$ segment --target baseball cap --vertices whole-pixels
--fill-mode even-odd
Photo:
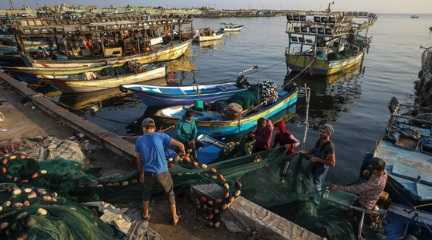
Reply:
[[[142,122],[142,127],[154,127],[156,126],[155,121],[151,118],[145,118]]]

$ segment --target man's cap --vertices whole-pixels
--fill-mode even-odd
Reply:
[[[155,127],[156,126],[155,121],[151,118],[145,118],[142,122],[142,127],[146,127],[153,126]]]
[[[334,129],[332,125],[330,124],[325,124],[320,128],[323,129],[327,129],[329,131],[330,135],[333,135],[334,133]]]

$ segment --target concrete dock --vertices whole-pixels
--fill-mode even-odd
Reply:
[[[90,165],[104,168],[104,172],[109,173],[114,172],[118,173],[131,171],[133,167],[130,161],[135,157],[135,153],[133,144],[110,132],[82,118],[58,105],[42,94],[37,93],[27,87],[25,83],[20,82],[4,73],[0,73],[0,94],[1,100],[0,110],[5,116],[5,121],[0,122],[0,142],[14,141],[20,138],[32,137],[42,135],[51,135],[61,138],[67,138],[79,132],[87,137],[95,144],[103,149],[109,150],[95,155]],[[164,198],[156,198],[152,205],[152,218],[150,226],[165,239],[174,239],[178,240],[189,239],[223,239],[227,240],[234,239],[308,239],[313,240],[322,238],[291,222],[243,198],[239,198],[226,213],[230,215],[230,219],[236,219],[237,223],[246,226],[242,231],[236,233],[230,232],[224,227],[216,229],[207,226],[194,215],[193,205],[186,196],[178,196],[179,209],[183,216],[182,224],[176,227],[170,226],[168,218],[168,204]],[[139,203],[135,203],[131,208],[135,208],[139,214]],[[206,193],[211,195],[211,191]]]

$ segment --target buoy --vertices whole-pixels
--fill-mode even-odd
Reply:
[[[31,193],[32,191],[32,189],[30,188],[25,188],[24,191],[26,193]]]
[[[203,169],[207,169],[209,167],[205,164],[201,164],[201,168]]]
[[[23,202],[25,203],[23,203],[25,207],[29,207],[31,203],[27,200],[25,201]]]
[[[210,172],[217,174],[215,173],[217,173],[217,169],[216,169],[212,167],[211,169],[210,167]]]
[[[209,200],[208,203],[211,207],[214,203],[213,200]]]
[[[24,204],[20,202],[16,202],[14,205],[15,208],[19,209],[23,207],[24,205]]]
[[[7,158],[4,158],[2,161],[3,166],[4,165],[7,165],[9,161]]]
[[[224,187],[226,190],[229,190],[229,185],[230,184],[226,183],[225,182]]]
[[[236,181],[235,183],[235,187],[238,189],[241,189],[242,187],[242,183],[240,181]]]
[[[0,208],[0,212],[3,211],[3,207],[1,205]]]
[[[12,203],[10,202],[12,201],[6,201],[6,203],[5,201],[3,205],[6,207],[10,207]]]
[[[18,158],[17,157],[16,155],[13,155],[9,157],[10,160],[14,160]]]
[[[224,193],[224,197],[227,198],[228,198],[230,194],[229,191],[225,190]]]
[[[240,189],[239,191],[238,189],[235,193],[235,197],[239,197],[241,193]]]
[[[214,227],[216,228],[219,228],[221,226],[221,222],[218,221],[214,223]]]
[[[40,173],[36,172],[32,174],[32,179],[36,179],[38,176],[39,178],[39,174]]]
[[[128,186],[129,182],[127,181],[123,181],[121,185],[124,186]]]
[[[38,214],[43,216],[47,215],[48,211],[45,209],[41,208],[40,207],[37,211]]]
[[[37,197],[37,196],[36,192],[31,192],[27,197],[28,199],[32,199]]]
[[[21,194],[22,192],[22,190],[18,188],[15,188],[12,192],[12,194],[16,196]]]
[[[220,175],[217,175],[219,181],[224,182],[226,181],[223,175],[219,174]]]
[[[42,170],[39,172],[43,175],[46,175],[48,173],[47,170]]]
[[[52,197],[47,195],[48,196],[43,196],[43,201],[50,202],[52,201]]]
[[[7,168],[6,167],[2,167],[2,174],[6,175],[7,173]]]
[[[42,195],[46,195],[47,193],[48,192],[44,189],[41,188],[37,189],[37,192]]]

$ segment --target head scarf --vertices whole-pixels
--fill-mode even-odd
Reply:
[[[328,124],[324,124],[322,128],[323,129],[327,129],[331,136],[333,136],[334,132],[334,129],[332,125]]]
[[[289,133],[289,132],[284,121],[282,121],[284,120],[280,121],[275,125],[278,129],[280,133],[285,133],[283,134]]]

